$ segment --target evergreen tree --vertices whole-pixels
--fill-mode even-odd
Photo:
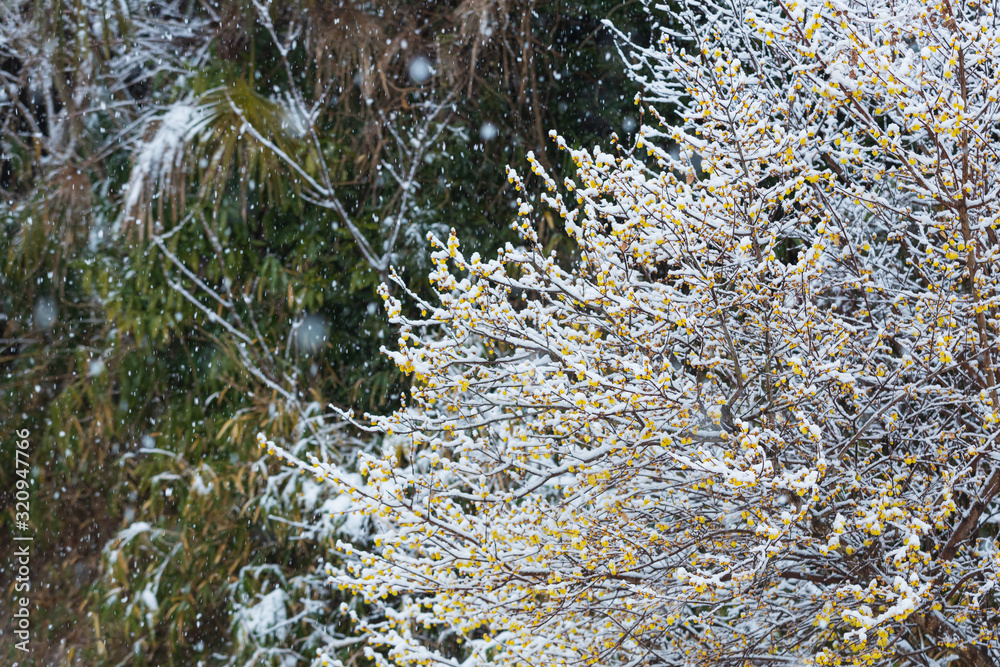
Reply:
[[[321,446],[346,461],[366,443],[322,417],[328,406],[391,411],[409,382],[378,350],[389,331],[375,290],[391,264],[416,275],[431,268],[423,235],[455,227],[490,249],[510,240],[503,166],[533,151],[556,163],[563,156],[544,147],[544,128],[559,124],[586,141],[630,122],[632,92],[601,19],[609,13],[648,32],[641,9],[610,4],[376,2],[367,4],[216,2],[87,2],[6,2],[0,22],[2,245],[0,437],[26,427],[33,433],[33,522],[38,533],[37,660],[57,664],[188,664],[213,656],[224,661],[303,659],[322,638],[349,630],[328,588],[314,586],[315,552],[298,527],[269,517],[308,521],[328,498],[311,498],[303,480],[255,459],[250,434],[261,427],[302,447]],[[272,608],[280,620],[307,615],[315,625],[261,623],[261,601],[278,602],[278,587],[293,592]],[[13,514],[8,458],[14,454],[3,448],[0,507]],[[550,219],[537,230],[551,249],[569,249]],[[0,638],[4,659],[19,656]]]

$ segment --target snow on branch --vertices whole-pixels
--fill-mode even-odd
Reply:
[[[423,304],[423,320],[408,320],[398,299],[383,289],[388,315],[399,327],[398,347],[384,350],[414,381],[408,406],[371,421],[393,445],[359,460],[363,484],[331,463],[264,446],[347,496],[380,527],[372,548],[339,542],[329,581],[385,611],[358,621],[378,664],[616,665],[768,664],[997,664],[997,515],[1000,471],[996,359],[998,278],[1000,36],[989,5],[835,1],[718,2],[683,3],[654,48],[628,47],[633,76],[644,82],[643,126],[634,145],[570,151],[576,173],[560,183],[529,157],[547,206],[577,243],[578,260],[565,266],[536,245],[536,207],[522,199],[515,224],[525,242],[489,260],[464,252],[457,236],[433,240],[435,304]],[[511,169],[514,189],[530,187]]]

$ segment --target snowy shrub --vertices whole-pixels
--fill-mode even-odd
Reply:
[[[524,243],[488,260],[462,250],[457,235],[434,239],[433,303],[407,292],[421,317],[405,316],[403,302],[383,287],[389,317],[400,327],[397,350],[385,350],[415,381],[408,404],[391,415],[372,418],[373,429],[406,445],[359,458],[362,485],[341,466],[263,441],[276,455],[345,493],[374,520],[378,533],[370,549],[339,541],[330,584],[357,594],[378,613],[356,620],[377,665],[766,664],[773,660],[819,664],[995,664],[1000,657],[996,628],[998,555],[995,517],[1000,483],[996,362],[998,276],[1000,38],[991,3],[706,1],[683,6],[654,49],[630,49],[627,62],[647,91],[639,103],[644,123],[634,144],[569,152],[578,169],[560,184],[534,159],[545,209],[561,217],[579,252],[571,264],[559,263],[535,242],[539,211],[525,198],[517,212]],[[317,662],[335,662],[333,648]],[[514,188],[527,187],[512,170]]]

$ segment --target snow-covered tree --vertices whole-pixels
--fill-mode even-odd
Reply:
[[[657,48],[629,50],[629,63],[646,88],[643,127],[633,145],[570,151],[578,171],[560,184],[533,160],[531,167],[549,192],[520,203],[523,248],[508,247],[494,260],[463,252],[456,236],[434,241],[436,303],[409,296],[423,316],[405,317],[404,304],[385,291],[388,314],[401,327],[395,361],[416,379],[409,406],[372,422],[386,437],[385,455],[358,461],[365,485],[315,458],[297,464],[338,486],[381,526],[375,549],[339,544],[345,569],[330,568],[331,582],[384,606],[384,614],[360,620],[379,664],[713,664],[997,664],[999,465],[996,361],[998,277],[1000,35],[992,2],[703,0],[677,12]],[[572,266],[562,266],[533,242],[537,204],[562,217],[580,252]],[[656,109],[674,108],[683,122],[670,125]],[[529,189],[512,170],[514,188]]]

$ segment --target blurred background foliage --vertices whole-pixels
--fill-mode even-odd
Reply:
[[[407,216],[390,260],[416,290],[425,289],[426,234],[455,228],[467,246],[487,256],[515,237],[509,228],[515,194],[506,189],[505,164],[521,167],[528,150],[553,167],[567,169],[546,135],[554,127],[575,144],[589,145],[636,129],[634,95],[604,18],[642,43],[655,30],[641,2],[504,0],[327,2],[296,0],[266,5],[247,0],[156,1],[0,0],[0,443],[0,509],[5,527],[13,520],[13,430],[28,428],[32,441],[34,645],[28,665],[298,664],[309,654],[308,623],[291,623],[299,616],[325,619],[324,632],[349,631],[333,612],[341,599],[309,578],[321,551],[291,523],[270,519],[269,498],[294,496],[302,487],[260,457],[252,438],[259,427],[290,439],[316,405],[383,413],[397,405],[406,382],[377,350],[392,341],[375,289],[383,278],[359,250],[358,239],[332,211],[310,200],[305,183],[326,165],[339,201],[367,244],[384,251],[387,220]],[[388,173],[433,106],[443,110],[432,122],[438,138],[421,152],[409,197]],[[249,602],[285,588],[296,593],[283,602],[289,622],[279,631],[255,634],[243,614]],[[6,603],[0,607],[0,661],[26,663],[13,646]],[[0,586],[6,601],[14,596],[7,536],[0,545]],[[570,252],[553,221],[538,234],[556,253]],[[317,102],[309,141],[294,96]],[[344,456],[362,444],[344,432]],[[262,639],[282,644],[281,650],[263,651]],[[303,517],[313,506],[291,501]]]

